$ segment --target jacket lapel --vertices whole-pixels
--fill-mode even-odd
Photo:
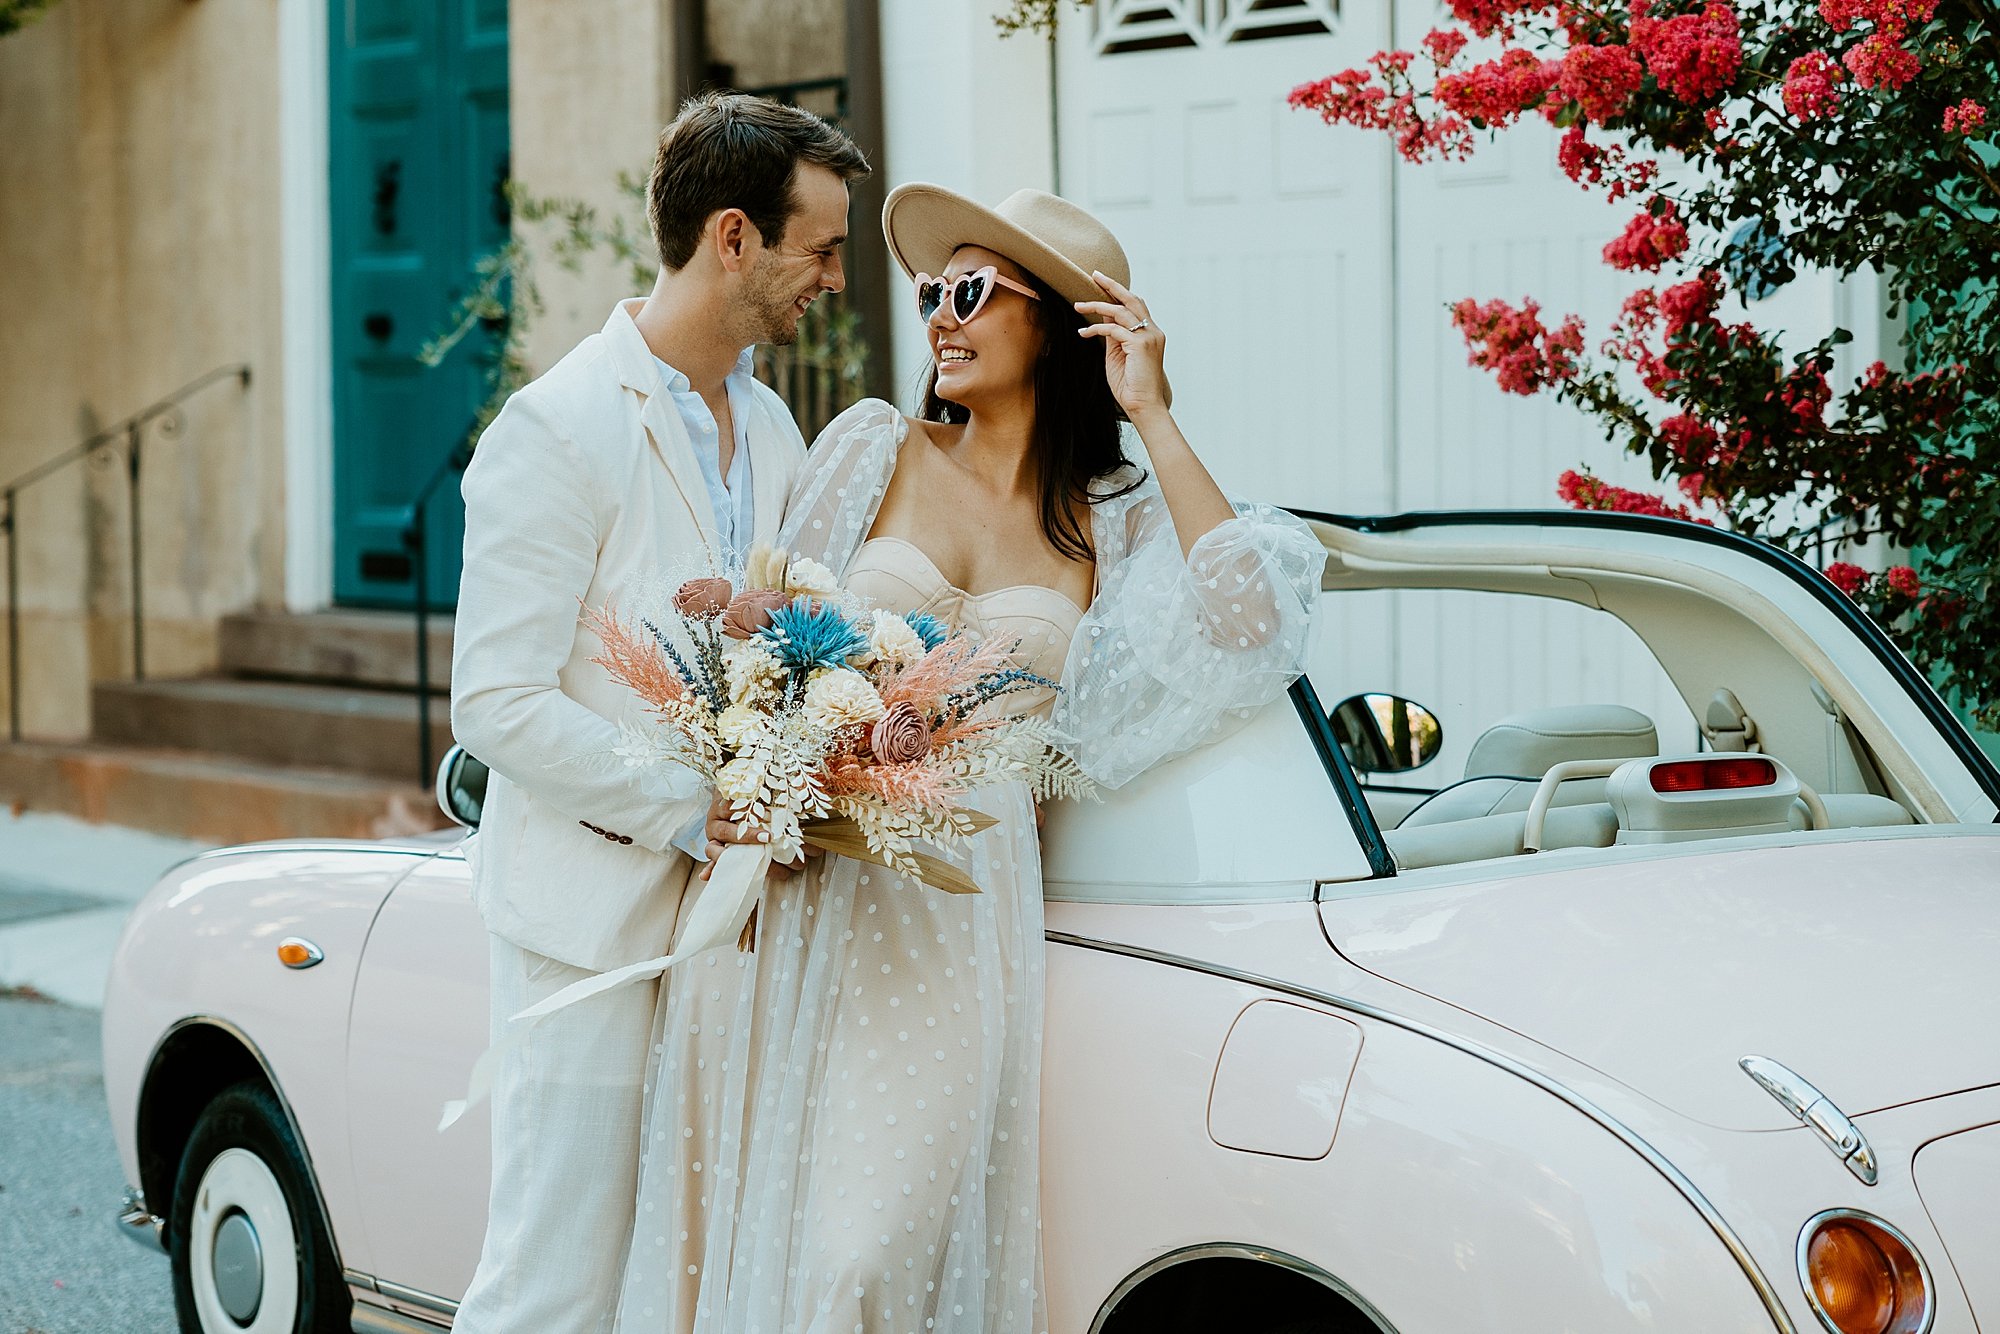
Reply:
[[[641,419],[657,456],[666,464],[702,535],[711,550],[719,550],[718,530],[706,482],[684,424],[669,395],[661,387],[645,398],[641,413]]]
[[[642,403],[640,417],[656,456],[668,471],[711,552],[718,549],[717,528],[704,477],[681,418],[665,388],[658,365],[632,317],[644,301],[634,297],[617,305],[603,330],[612,360],[626,389],[639,395]]]
[[[765,404],[759,406],[748,437],[752,475],[753,509],[753,540],[774,544],[781,526],[796,464],[795,452],[790,446],[784,430],[790,423],[772,420],[776,410]]]

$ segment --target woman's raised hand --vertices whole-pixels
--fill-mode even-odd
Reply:
[[[1110,299],[1075,303],[1078,313],[1102,317],[1101,322],[1085,326],[1079,332],[1082,337],[1098,337],[1104,341],[1107,383],[1127,418],[1136,420],[1150,410],[1164,410],[1171,406],[1172,394],[1163,365],[1165,337],[1152,318],[1145,302],[1122,285],[1100,272],[1093,272],[1093,278]]]

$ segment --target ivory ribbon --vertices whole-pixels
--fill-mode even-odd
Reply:
[[[502,1055],[524,1041],[533,1027],[548,1015],[615,988],[657,976],[693,956],[724,945],[740,942],[772,861],[769,844],[729,844],[716,859],[708,880],[701,883],[695,901],[677,932],[671,953],[578,980],[510,1017],[507,1035],[481,1053],[470,1073],[466,1097],[445,1103],[438,1129],[442,1133],[490,1095],[493,1079]]]
[[[693,956],[734,942],[741,946],[773,859],[769,844],[729,844],[716,859],[708,880],[700,883],[695,902],[676,933],[671,953],[578,980],[510,1017],[508,1034],[481,1054],[471,1071],[466,1097],[445,1104],[438,1129],[443,1132],[490,1095],[493,1077],[503,1054],[525,1040],[532,1027],[554,1012],[629,983],[654,978]],[[849,820],[834,819],[808,822],[802,826],[803,841],[831,852],[874,863],[882,859],[869,850],[864,834]],[[965,874],[938,857],[919,851],[910,854],[922,871],[922,882],[950,893],[978,893],[978,886]],[[967,811],[975,831],[992,826],[994,818],[978,811]]]

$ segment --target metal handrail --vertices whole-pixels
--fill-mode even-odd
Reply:
[[[216,368],[117,423],[93,435],[0,486],[0,538],[5,540],[5,580],[7,596],[8,732],[10,741],[21,741],[18,544],[19,515],[17,499],[21,491],[122,441],[127,446],[128,514],[133,662],[134,680],[144,680],[143,589],[141,575],[143,560],[140,489],[143,428],[151,421],[177,413],[181,403],[199,391],[226,378],[234,378],[247,389],[253,372],[247,363]]]
[[[413,562],[416,680],[418,716],[419,782],[427,786],[434,782],[430,728],[430,670],[428,632],[429,598],[427,560],[428,530],[426,514],[428,504],[443,481],[469,464],[472,447],[469,427],[439,462],[403,512],[402,541]]]

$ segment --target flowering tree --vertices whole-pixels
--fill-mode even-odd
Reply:
[[[1385,132],[1411,162],[1467,157],[1481,138],[1539,114],[1560,128],[1559,166],[1578,186],[1630,204],[1631,220],[1602,250],[1608,266],[1646,277],[1592,351],[1575,315],[1549,326],[1535,301],[1462,299],[1450,311],[1476,365],[1493,371],[1507,393],[1551,393],[1586,412],[1679,493],[1677,499],[1616,488],[1582,471],[1563,474],[1557,491],[1568,504],[1722,523],[1802,553],[1877,536],[1918,555],[1878,576],[1840,562],[1826,573],[1900,640],[1989,729],[2000,722],[2000,311],[2000,156],[1988,121],[2000,76],[1995,0],[1445,0],[1453,19],[1419,44],[1292,90],[1291,102],[1332,122]],[[1902,370],[1877,362],[1851,384],[1833,385],[1834,349],[1852,336],[1841,328],[1787,357],[1772,332],[1720,316],[1724,295],[1762,296],[1809,267],[1848,276],[1865,268],[1885,274],[1892,314],[1906,312]]]

